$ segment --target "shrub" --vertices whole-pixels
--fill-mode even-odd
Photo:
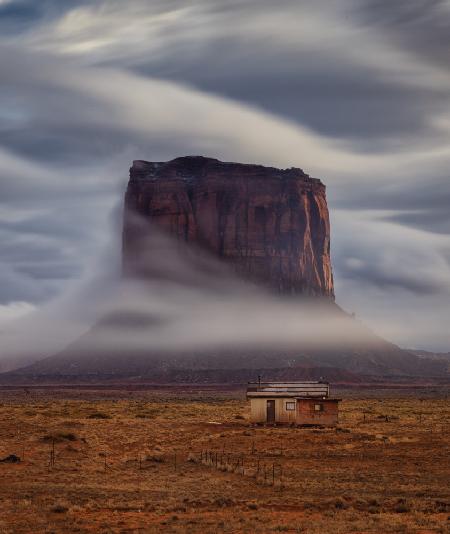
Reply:
[[[346,509],[348,508],[348,504],[341,499],[339,498],[337,499],[336,499],[334,503],[334,507],[337,509]]]
[[[145,461],[160,463],[163,463],[164,461],[164,455],[160,453],[155,453],[157,454],[150,454],[145,456]]]
[[[59,503],[57,504],[55,504],[50,510],[51,512],[56,513],[65,513],[68,511],[68,507],[63,504]]]
[[[410,508],[404,499],[399,499],[395,507],[394,506],[394,511],[397,513],[408,513],[410,510]]]
[[[73,433],[60,433],[59,436],[63,439],[70,441],[75,441],[77,440],[77,436]]]
[[[214,500],[214,504],[219,507],[229,507],[235,505],[235,501],[233,499],[222,497],[220,497]]]
[[[48,434],[46,435],[41,438],[42,441],[47,442],[56,441],[54,442],[71,441],[75,441],[79,438],[73,433],[69,433],[59,432],[60,433]]]
[[[110,419],[111,417],[111,416],[102,412],[95,412],[87,416],[88,419]]]

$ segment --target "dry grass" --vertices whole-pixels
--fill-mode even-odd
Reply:
[[[328,533],[369,532],[442,533],[450,531],[448,400],[442,397],[421,399],[413,395],[395,398],[354,398],[342,402],[342,419],[338,429],[251,428],[247,423],[248,407],[245,401],[231,397],[203,396],[196,392],[170,396],[167,392],[91,391],[54,392],[34,390],[27,395],[19,391],[0,392],[0,458],[14,453],[24,459],[20,464],[0,463],[0,533],[34,532],[289,532]],[[200,452],[206,450],[217,452],[217,469],[214,461],[201,461]],[[55,466],[49,466],[50,451],[55,446]],[[271,483],[274,463],[276,467],[275,486]],[[243,467],[236,459],[244,458]]]

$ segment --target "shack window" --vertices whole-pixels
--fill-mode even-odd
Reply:
[[[320,412],[324,410],[324,405],[322,404],[316,404],[314,405],[314,409],[316,412]]]
[[[295,410],[295,402],[291,401],[287,402],[286,403],[286,409],[287,411],[291,411]]]
[[[255,207],[255,220],[256,224],[264,225],[265,224],[266,216],[266,212],[265,207],[261,206],[257,206],[259,207]]]

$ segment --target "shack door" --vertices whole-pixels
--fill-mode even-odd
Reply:
[[[267,400],[267,415],[266,419],[268,423],[275,423],[275,400]]]

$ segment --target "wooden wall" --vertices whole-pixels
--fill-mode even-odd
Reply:
[[[337,424],[338,420],[338,400],[329,399],[323,400],[320,399],[312,400],[313,399],[297,400],[297,414],[296,423],[301,425],[302,424],[333,425]],[[323,411],[315,411],[315,404],[319,404],[323,406]]]
[[[286,423],[291,424],[296,422],[296,410],[285,410],[286,402],[295,402],[295,399],[289,398],[274,398],[275,402],[275,421],[278,423]],[[271,400],[266,398],[251,398],[251,422],[256,423],[265,423],[267,414],[267,400]]]
[[[338,420],[338,401],[333,399],[304,399],[297,400],[297,410],[286,410],[286,402],[295,402],[295,399],[289,398],[274,398],[275,402],[275,423],[294,424],[300,425],[305,424],[322,425],[331,426],[337,424]],[[251,412],[250,419],[252,423],[266,423],[267,411],[267,398],[251,398]],[[315,411],[315,405],[320,403],[323,407],[323,411]]]

